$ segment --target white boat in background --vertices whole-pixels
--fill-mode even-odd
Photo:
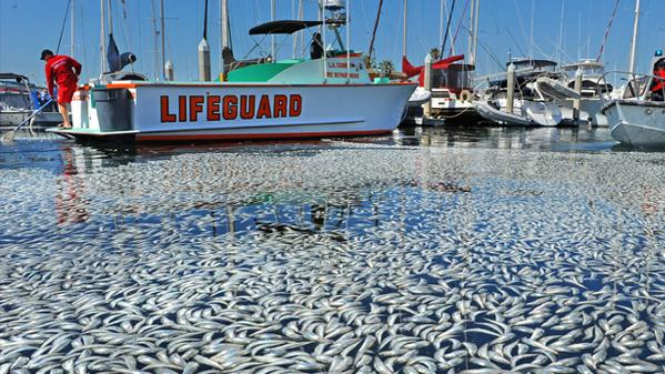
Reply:
[[[0,129],[13,129],[31,116],[37,108],[41,106],[35,94],[36,87],[31,84],[26,76],[12,73],[0,73]],[[62,117],[59,112],[55,111],[52,106],[46,110],[40,111],[33,116],[30,122],[29,128],[35,130],[39,130],[56,125],[62,121]]]
[[[345,14],[339,13],[343,8],[336,2],[330,9],[333,19],[320,21],[272,21],[250,29],[250,35],[288,35],[313,27],[333,30],[338,50],[324,50],[320,44],[315,45],[311,58],[236,64],[223,82],[176,82],[131,80],[127,81],[95,82],[88,88],[82,88],[75,94],[72,111],[74,128],[70,130],[53,130],[58,134],[79,139],[119,139],[141,142],[217,140],[281,139],[371,135],[391,133],[399,124],[408,100],[417,86],[409,82],[388,82],[382,79],[372,80],[359,52],[345,49],[338,29],[344,25]]]
[[[432,96],[431,105],[431,109],[433,117],[446,120],[446,123],[464,123],[477,116],[474,105],[473,82],[472,74],[475,69],[474,65],[462,63],[453,63],[442,69],[433,69]]]
[[[566,85],[560,81],[547,77],[541,77],[537,78],[535,84],[539,92],[540,92],[545,96],[549,97],[553,99],[562,101],[572,99],[579,99],[583,96],[573,89],[570,88]]]
[[[575,92],[575,78],[576,74],[581,74],[582,79],[581,90],[581,96],[579,99],[579,119],[587,121],[592,125],[602,127],[608,127],[607,119],[602,112],[603,102],[601,96],[611,94],[614,89],[613,85],[607,82],[604,78],[605,67],[602,63],[590,60],[584,60],[579,62],[567,65],[562,68],[564,73],[563,82],[567,87]],[[574,117],[574,113],[573,109],[575,96],[567,99],[562,99],[559,102],[564,118],[569,119]]]
[[[517,59],[508,63],[506,68],[514,69],[514,83],[512,89],[513,101],[509,106],[510,89],[506,73],[485,77],[489,86],[474,103],[479,115],[489,122],[507,126],[557,126],[562,122],[563,118],[560,108],[553,99],[540,91],[545,82],[551,82],[557,75],[555,62],[547,60]],[[490,82],[491,77],[500,78]],[[557,88],[547,87],[554,92]],[[541,78],[541,85],[537,82]]]

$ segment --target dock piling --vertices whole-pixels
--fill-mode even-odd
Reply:
[[[428,53],[425,59],[424,87],[425,91],[431,92],[432,87],[432,56]],[[431,119],[431,97],[423,106],[423,115],[424,119]]]
[[[511,63],[508,68],[507,73],[507,98],[506,109],[508,113],[513,113],[514,101],[515,77],[515,66]]]
[[[575,74],[574,88],[575,92],[580,93],[580,95],[582,90],[583,74],[581,68],[578,68]],[[580,117],[580,106],[581,102],[580,98],[575,98],[573,104],[573,120],[578,121]]]

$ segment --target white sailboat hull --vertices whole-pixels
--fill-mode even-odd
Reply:
[[[80,91],[76,97],[79,101],[74,109],[74,129],[59,131],[65,135],[85,138],[132,135],[136,141],[223,140],[308,138],[330,136],[357,136],[389,133],[397,127],[410,96],[416,88],[416,84],[236,84],[230,83],[218,84],[187,84],[155,82],[115,82],[106,86],[106,90],[127,90],[131,96],[126,114],[121,118],[109,118],[99,111],[100,103],[92,98],[98,91],[84,92]]]
[[[611,134],[614,139],[622,143],[638,146],[661,146],[665,145],[665,103],[661,102],[626,100],[612,100],[604,107],[603,112],[607,116],[609,125],[611,130]]]

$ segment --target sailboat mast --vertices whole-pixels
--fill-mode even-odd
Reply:
[[[407,54],[407,10],[408,12],[407,4],[407,0],[404,0],[403,3],[403,56],[405,57]]]
[[[204,21],[204,26],[202,39],[198,47],[199,69],[199,81],[211,81],[210,49],[207,40],[208,10],[209,0],[205,0]]]
[[[70,7],[70,12],[71,30],[70,28],[71,39],[70,50],[71,56],[75,56],[75,10],[74,12],[75,6],[75,1],[71,0]]]
[[[473,46],[473,61],[470,63],[475,66],[477,57],[478,34],[479,32],[478,26],[479,20],[480,4],[481,0],[476,0],[475,16],[474,25]]]
[[[347,0],[346,17],[346,43],[347,75],[347,83],[350,83],[351,75],[351,48],[350,27],[350,22],[351,18],[350,14],[351,4],[351,0]]]
[[[471,8],[470,12],[469,25],[469,33],[468,46],[469,64],[474,64],[475,56],[473,52],[473,42],[475,31],[474,27],[475,25],[475,12],[476,0],[471,0]]]
[[[224,48],[229,47],[228,22],[228,0],[220,0],[220,26],[221,30],[220,47],[219,55],[220,61],[220,71],[226,73],[223,58],[223,52]]]
[[[112,4],[112,0],[108,0],[107,2],[108,6],[108,18],[109,30],[109,34],[113,34],[113,23]]]
[[[160,0],[160,9],[161,31],[161,63],[163,79],[167,80],[166,64],[165,53],[165,29],[164,6],[164,0]]]
[[[562,3],[560,22],[559,39],[557,45],[557,52],[556,54],[557,58],[557,62],[561,63],[563,56],[560,58],[558,57],[563,50],[562,44],[563,42],[563,29],[564,25],[565,9],[565,0],[563,0]]]
[[[160,75],[159,58],[159,50],[158,43],[159,45],[158,38],[159,34],[157,26],[157,17],[155,5],[155,0],[151,0],[151,12],[152,16],[151,19],[152,23],[153,39],[153,48],[152,52],[153,56],[153,71],[154,79],[158,80]]]
[[[444,30],[445,14],[445,0],[441,0],[440,3],[440,12],[439,33],[439,45],[443,45]],[[443,51],[441,51],[441,56],[443,55]]]
[[[533,53],[534,47],[534,18],[535,0],[532,0],[531,9],[530,30],[530,37],[529,54],[528,58],[533,59],[534,57],[534,51]]]
[[[303,19],[304,21],[304,7],[303,0],[299,0],[299,12],[298,19],[302,21]],[[300,44],[302,50],[304,47],[304,34],[303,32],[299,32],[300,36]]]
[[[639,19],[640,4],[640,0],[636,0],[634,23],[633,35],[631,45],[631,50],[630,54],[629,67],[628,71],[633,72],[635,71],[636,57],[636,51],[637,39]]]
[[[101,54],[100,59],[100,79],[103,74],[105,69],[106,63],[106,54],[105,31],[105,0],[100,0],[100,19],[101,23],[100,32],[100,50]]]
[[[275,36],[271,34],[271,56],[274,62],[276,59],[276,45]],[[271,0],[271,21],[275,21],[276,17],[276,7],[275,0]]]
[[[374,47],[374,45],[376,34],[380,20],[382,9],[383,4],[383,0],[380,0],[379,3],[378,7],[377,14],[374,25],[372,35],[368,52],[368,55],[366,63],[369,67],[371,67],[371,63]]]

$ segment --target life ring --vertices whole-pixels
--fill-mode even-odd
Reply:
[[[471,102],[473,99],[473,95],[470,91],[466,90],[462,90],[460,93],[460,100],[463,102],[467,102],[467,101]]]

